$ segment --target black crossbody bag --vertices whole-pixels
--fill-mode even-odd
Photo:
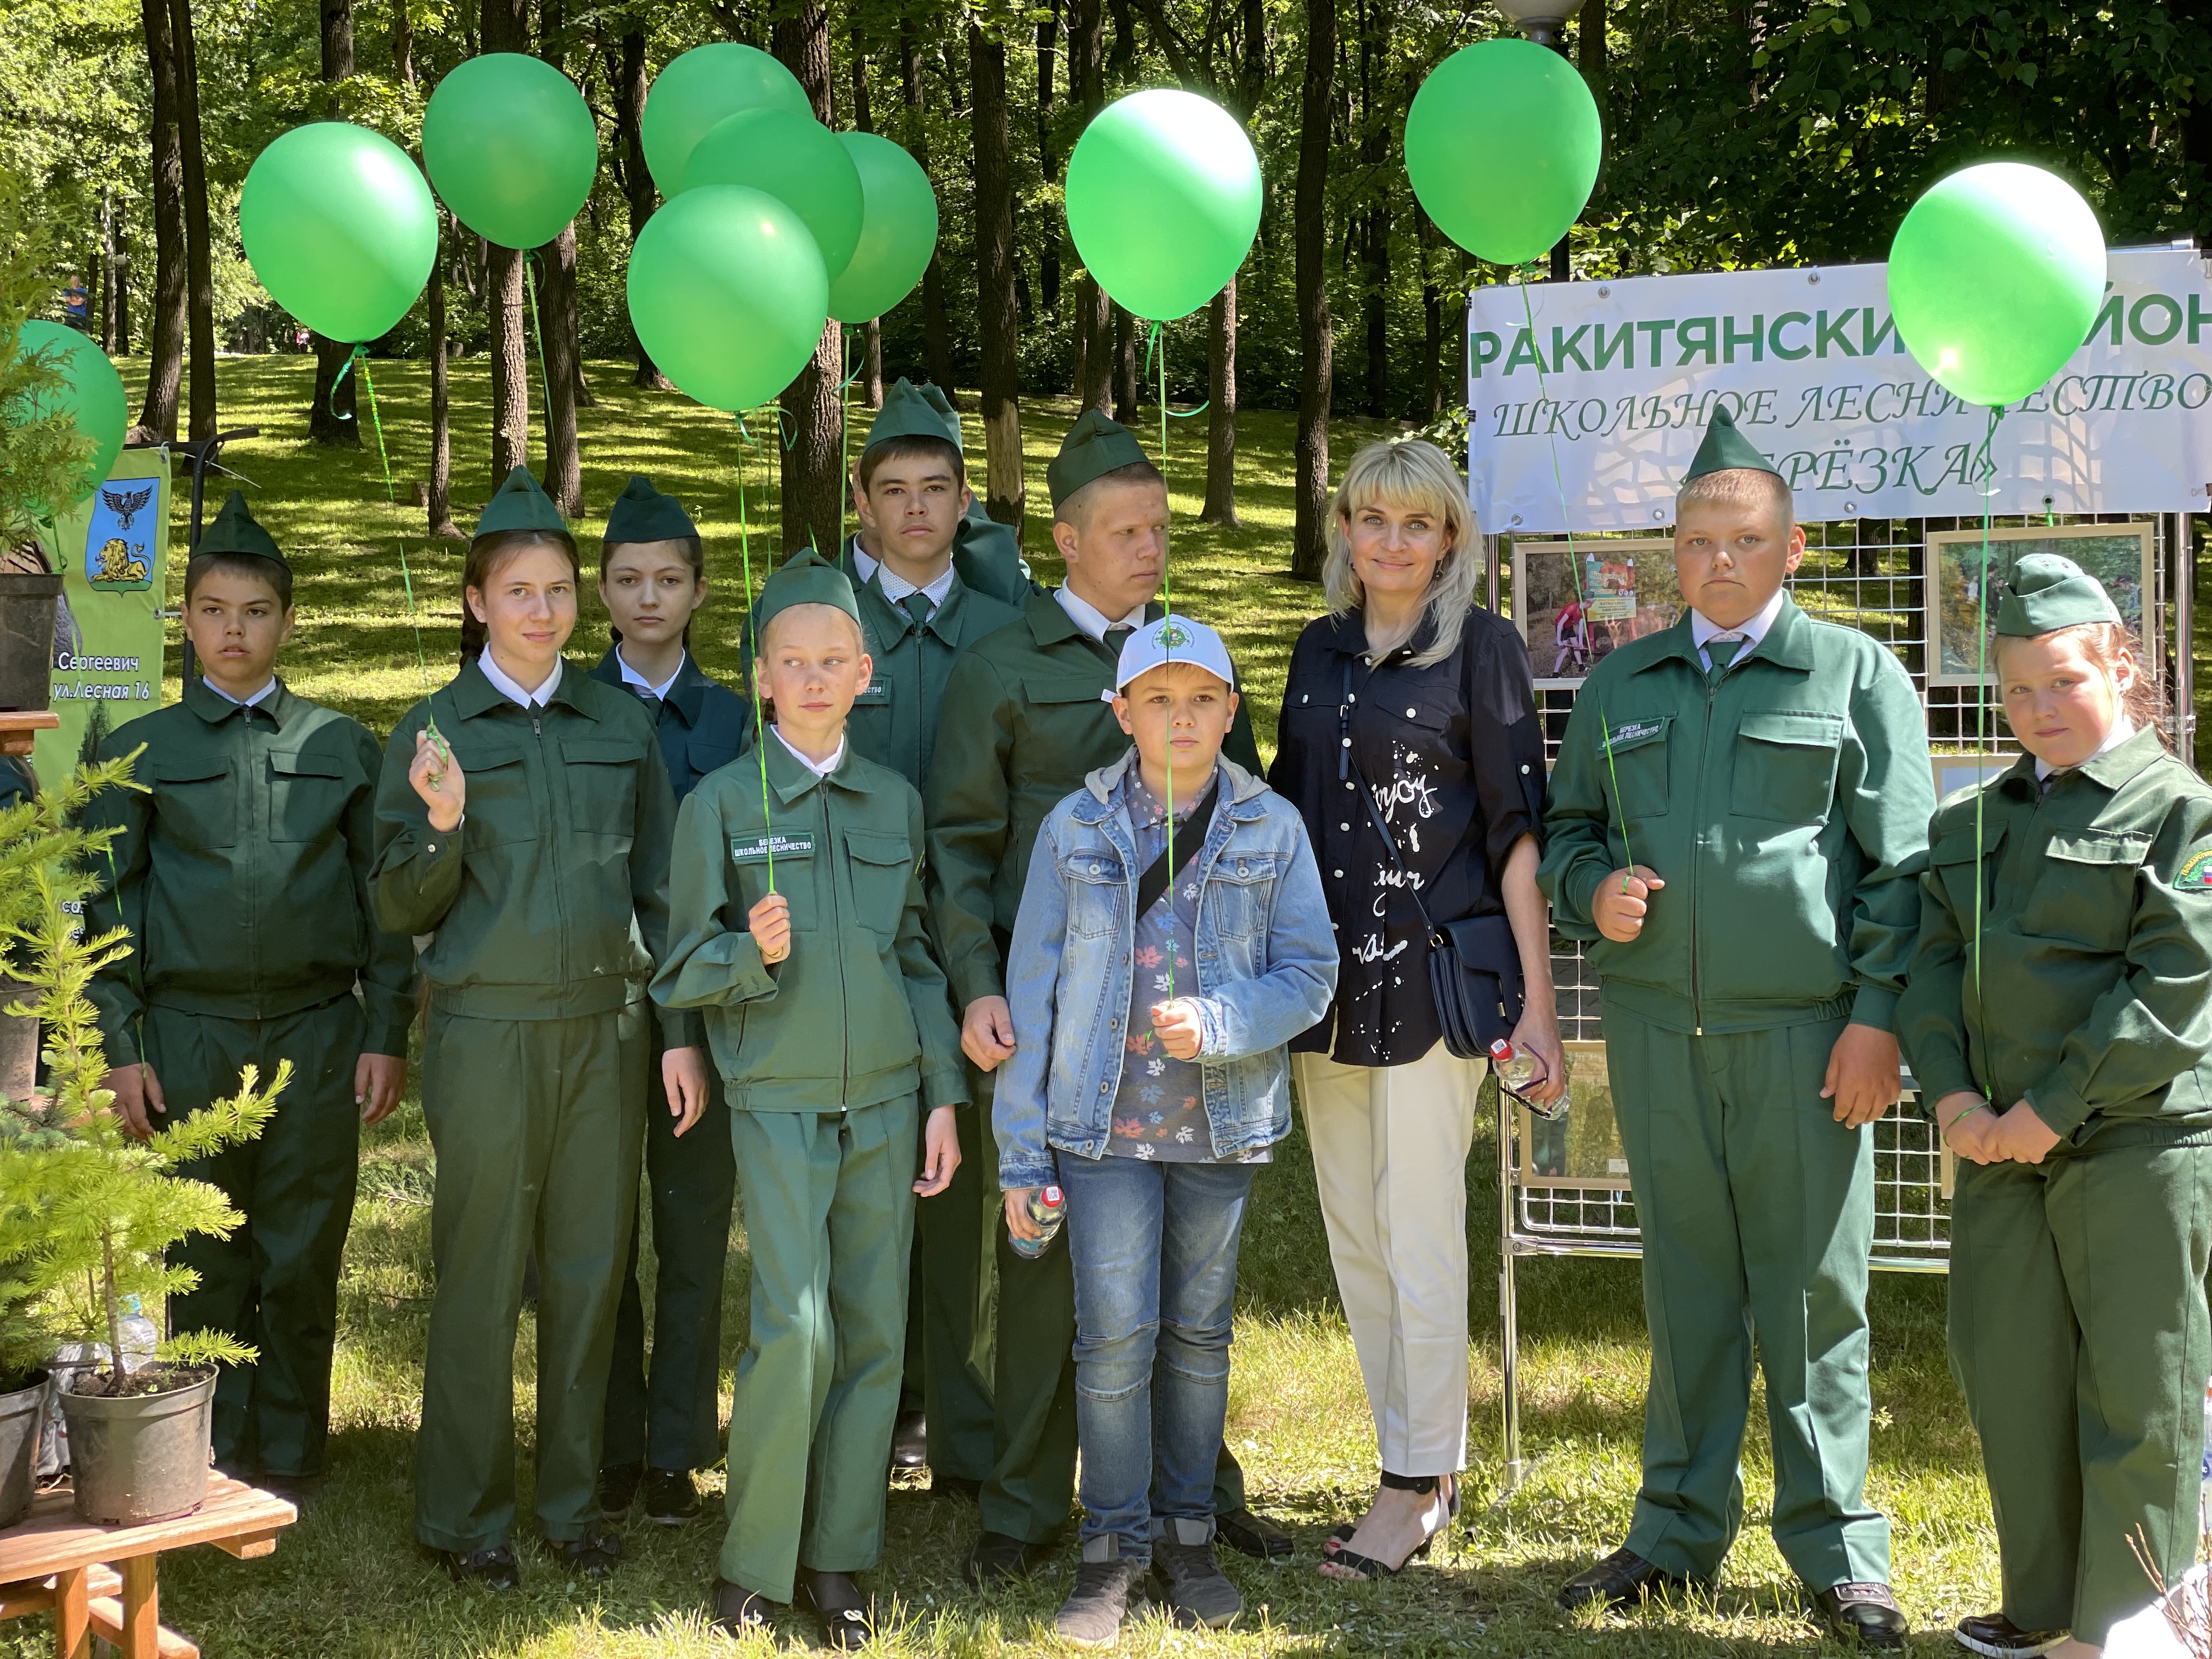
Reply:
[[[1524,994],[1518,950],[1507,915],[1496,914],[1438,924],[1430,915],[1364,774],[1349,757],[1350,670],[1347,664],[1342,717],[1345,737],[1339,753],[1350,770],[1358,775],[1362,800],[1421,920],[1429,943],[1428,971],[1431,995],[1447,1048],[1455,1057],[1486,1060],[1492,1042],[1510,1031],[1523,1012]]]
[[[1206,841],[1220,793],[1219,774],[1218,769],[1214,781],[1186,822],[1186,829],[1176,847],[1174,869],[1170,871],[1168,854],[1164,849],[1140,875],[1132,922],[1145,917],[1167,890],[1172,881],[1193,861]]]

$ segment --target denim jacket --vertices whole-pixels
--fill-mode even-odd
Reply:
[[[1132,827],[1112,794],[1136,755],[1133,748],[1118,763],[1089,774],[1084,787],[1059,802],[1039,831],[1012,936],[1006,981],[1018,1048],[1000,1073],[993,1110],[1004,1189],[1042,1186],[1056,1179],[1051,1147],[1094,1159],[1106,1154],[1133,993],[1133,890],[1139,877]],[[1314,854],[1300,814],[1259,778],[1224,757],[1218,762],[1225,793],[1194,864],[1200,884],[1193,994],[1201,1011],[1204,1099],[1215,1157],[1225,1158],[1274,1143],[1289,1131],[1287,1042],[1324,1015],[1334,994],[1339,956]]]

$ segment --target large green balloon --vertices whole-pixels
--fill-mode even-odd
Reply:
[[[437,249],[436,206],[421,171],[404,152],[378,133],[344,123],[324,122],[294,129],[271,142],[254,161],[243,186],[239,210],[241,240],[258,279],[275,301],[306,326],[335,341],[371,341],[387,332],[404,317],[427,282]]]
[[[2083,198],[2061,179],[2039,167],[2013,161],[1972,166],[1938,182],[1914,204],[1898,230],[1888,258],[1887,292],[1899,336],[1921,367],[1965,402],[2001,406],[2025,398],[2044,385],[2081,346],[2099,310],[2106,279],[2106,249],[2095,215]]]
[[[777,198],[798,214],[813,237],[829,276],[836,279],[850,260],[861,234],[865,203],[861,180],[854,161],[838,138],[810,114],[798,115],[781,109],[756,108],[730,115],[708,131],[693,149],[684,168],[684,190],[716,185],[750,187]]]
[[[716,124],[741,110],[764,107],[811,118],[812,106],[803,87],[784,64],[757,48],[726,41],[696,48],[672,59],[653,82],[641,118],[641,134],[648,170],[664,198],[673,198],[683,191],[685,168],[693,148]]]
[[[814,353],[827,318],[828,281],[819,252],[799,216],[775,198],[747,187],[709,185],[686,191],[664,205],[647,222],[629,257],[628,307],[639,340],[677,386],[702,404],[730,411],[753,407],[777,395],[800,373]]]
[[[422,136],[422,155],[434,188],[464,225],[495,245],[529,249],[552,240],[582,208],[598,168],[597,129],[591,112],[575,85],[551,64],[529,55],[501,52],[467,58],[440,82],[424,112]]]
[[[1405,166],[1415,194],[1431,220],[1460,246],[1484,260],[1513,266],[1540,257],[1562,240],[1587,203],[1595,180],[1602,152],[1602,129],[1595,100],[1580,76],[1565,57],[1528,40],[1499,37],[1462,48],[1431,71],[1412,100],[1404,132]]]
[[[843,323],[860,324],[888,313],[911,291],[927,267],[939,234],[938,204],[926,173],[906,150],[889,139],[868,132],[848,131],[836,135],[857,168],[866,204],[860,239],[853,257],[830,287],[830,313]]]
[[[1235,274],[1250,249],[1261,209],[1261,179],[1256,156],[1242,126],[1221,107],[1192,93],[1153,88],[1125,96],[1102,111],[1083,132],[1068,162],[1065,195],[1068,228],[1085,265],[1114,300],[1135,315],[1162,321],[1186,315],[1208,302]]]
[[[56,410],[70,411],[80,430],[97,445],[68,499],[47,504],[55,517],[87,498],[107,475],[124,444],[128,422],[127,396],[120,377],[110,359],[90,338],[76,330],[47,321],[28,321],[20,330],[18,352],[21,356],[45,350],[47,363],[64,375],[68,385],[58,392],[35,395],[29,399],[32,418]]]

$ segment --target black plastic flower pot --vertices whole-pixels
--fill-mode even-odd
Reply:
[[[0,712],[43,711],[49,707],[58,604],[64,582],[61,574],[0,573]]]
[[[133,1374],[134,1382],[163,1385],[161,1391],[111,1396],[79,1393],[77,1388],[107,1376],[105,1370],[80,1370],[59,1396],[68,1428],[76,1511],[80,1518],[100,1525],[139,1525],[189,1514],[204,1500],[210,1477],[212,1401],[217,1376],[213,1367],[152,1364]]]
[[[19,1524],[29,1514],[35,1494],[35,1473],[46,1391],[46,1373],[33,1372],[31,1381],[12,1392],[0,1393],[0,1531]]]

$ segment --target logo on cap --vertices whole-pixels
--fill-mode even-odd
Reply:
[[[1161,647],[1170,649],[1188,646],[1190,636],[1182,627],[1171,621],[1164,623],[1156,638]]]

